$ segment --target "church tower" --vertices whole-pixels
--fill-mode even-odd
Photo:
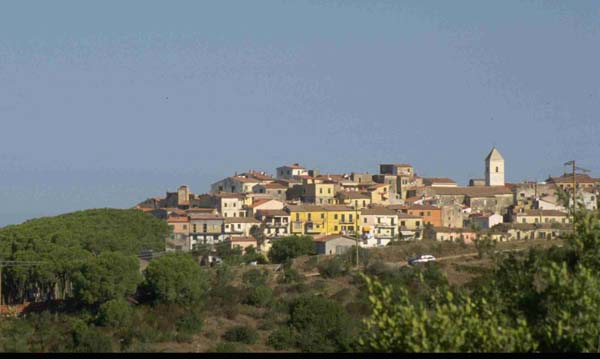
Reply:
[[[185,185],[183,185],[178,188],[178,206],[189,206],[189,200],[190,194],[189,187]]]
[[[485,176],[486,186],[504,186],[505,184],[504,165],[505,167],[504,159],[498,150],[494,147],[486,158],[485,161],[486,168],[485,172]]]

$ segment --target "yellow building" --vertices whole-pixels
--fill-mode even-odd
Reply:
[[[315,205],[288,205],[286,209],[290,214],[290,221],[291,225],[290,230],[290,234],[303,235],[312,235],[325,234],[325,219],[326,221],[325,211],[323,207]]]
[[[390,188],[389,184],[376,184],[367,188],[368,191],[371,197],[371,203],[374,204],[386,205],[390,203],[389,201],[390,195]]]
[[[308,184],[304,185],[304,201],[308,203],[313,203],[318,205],[325,204],[335,204],[335,185],[333,182],[325,181],[320,183],[314,182],[316,183]]]
[[[344,205],[323,205],[326,214],[325,219],[325,228],[326,234],[353,234],[358,228],[358,219],[360,216],[360,211],[352,207]]]
[[[326,205],[322,206],[312,205],[287,205],[287,210],[290,214],[291,227],[290,230],[291,234],[304,235],[335,234],[343,233],[346,234],[354,233],[358,225],[358,219],[360,212],[349,206],[341,205]]]
[[[371,203],[371,194],[355,191],[339,191],[336,195],[337,200],[339,204],[347,205],[357,209],[367,208]]]

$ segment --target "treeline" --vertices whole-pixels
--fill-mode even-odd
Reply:
[[[164,250],[164,240],[170,230],[165,222],[136,210],[94,209],[52,217],[35,219],[21,224],[0,228],[0,260],[16,263],[2,267],[2,302],[12,304],[27,301],[65,299],[75,296],[85,296],[87,282],[102,268],[138,268],[136,257],[141,249]]]

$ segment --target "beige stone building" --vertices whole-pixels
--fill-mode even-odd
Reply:
[[[229,217],[224,219],[224,230],[225,234],[229,237],[238,237],[242,236],[245,237],[250,236],[250,230],[254,225],[259,226],[261,222],[253,217],[237,217],[233,218]]]
[[[566,213],[554,210],[529,210],[521,213],[517,213],[513,215],[513,222],[521,224],[546,224],[550,223],[566,224],[570,223],[570,220]]]

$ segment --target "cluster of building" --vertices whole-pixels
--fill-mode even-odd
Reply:
[[[167,249],[188,251],[199,245],[227,242],[244,248],[251,245],[263,251],[267,251],[273,240],[290,235],[311,235],[321,253],[330,254],[340,253],[357,242],[363,247],[384,246],[391,241],[428,239],[470,242],[483,234],[499,240],[554,238],[571,229],[568,210],[572,204],[561,200],[561,193],[576,193],[578,204],[597,211],[597,197],[600,180],[585,174],[551,176],[544,182],[505,183],[505,160],[495,147],[485,159],[485,178],[469,180],[469,186],[460,186],[451,178],[426,178],[418,176],[410,164],[380,164],[379,173],[322,174],[315,170],[308,170],[296,163],[277,168],[275,177],[264,172],[252,170],[229,177],[212,184],[209,193],[193,194],[187,186],[180,186],[176,192],[167,192],[165,197],[147,199],[135,207],[169,222],[173,232],[167,242]]]

